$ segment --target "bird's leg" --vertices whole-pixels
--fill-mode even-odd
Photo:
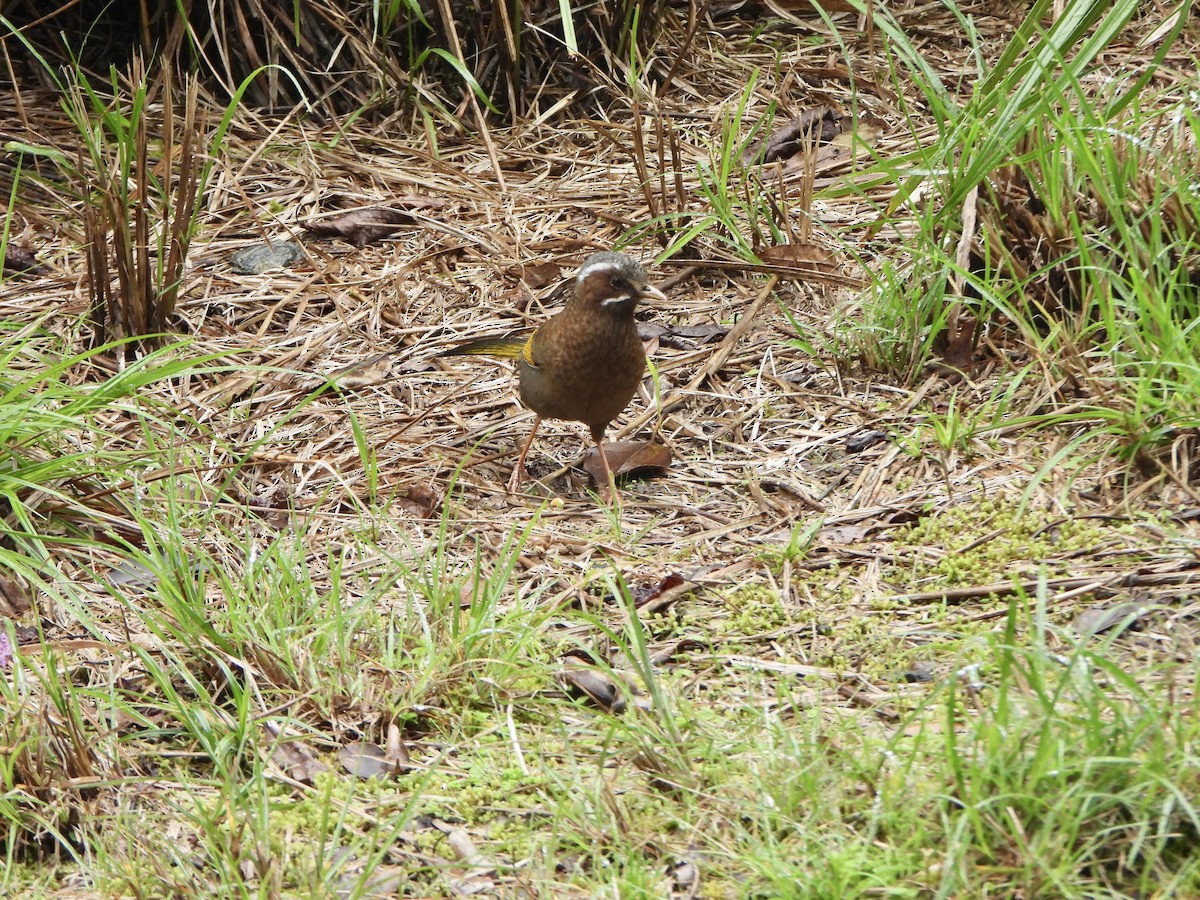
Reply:
[[[541,416],[535,416],[530,434],[520,452],[518,460],[507,483],[507,491],[516,493],[520,484],[527,476],[525,464],[526,455],[532,443],[541,422]]]
[[[600,499],[606,503],[619,502],[619,496],[616,491],[615,478],[610,468],[603,445],[604,427],[591,427],[591,434],[596,445],[604,477],[602,485],[598,485]]]

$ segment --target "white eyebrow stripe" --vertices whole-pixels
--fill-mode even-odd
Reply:
[[[578,270],[577,279],[581,280],[594,273],[600,271],[620,272],[624,267],[622,263],[618,261],[605,259],[587,263]]]

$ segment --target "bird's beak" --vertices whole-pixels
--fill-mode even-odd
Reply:
[[[669,301],[667,297],[659,288],[652,285],[644,285],[639,292],[639,297],[644,300],[655,300],[665,302]]]

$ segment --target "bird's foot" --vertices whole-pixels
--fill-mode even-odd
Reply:
[[[522,483],[527,477],[527,472],[523,464],[518,464],[512,471],[506,485],[508,493],[514,493],[518,491]]]

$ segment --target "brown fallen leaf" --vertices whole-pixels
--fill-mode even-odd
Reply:
[[[690,351],[699,346],[721,340],[728,334],[729,328],[715,324],[709,324],[694,326],[668,326],[657,323],[638,323],[639,338],[644,342],[657,341],[659,345],[672,349]]]
[[[562,279],[562,268],[557,262],[549,261],[550,262],[535,263],[519,267],[517,273],[523,282],[533,289],[537,289],[558,282]]]
[[[783,277],[796,276],[802,278],[810,276],[818,276],[825,278],[838,275],[841,271],[841,267],[829,251],[816,245],[803,243],[788,243],[765,248],[759,251],[758,255],[765,264],[778,268],[770,270]]]
[[[1119,633],[1132,627],[1150,611],[1152,605],[1135,601],[1113,605],[1103,604],[1089,608],[1081,613],[1070,623],[1070,627],[1080,636],[1091,637],[1121,625]]]
[[[889,434],[879,430],[869,429],[856,432],[846,438],[846,449],[848,453],[856,454],[861,453],[875,445],[889,440]]]
[[[955,317],[955,321],[948,325],[947,331],[943,336],[946,342],[945,347],[941,354],[942,363],[946,366],[964,372],[969,372],[979,364],[980,360],[977,354],[977,341],[978,321],[967,313]]]
[[[407,768],[403,760],[392,757],[380,746],[366,742],[353,742],[344,746],[339,753],[339,761],[350,774],[362,779],[368,779],[376,776],[398,774]]]
[[[679,861],[671,868],[670,873],[674,882],[676,894],[685,900],[690,900],[698,895],[701,881],[699,868],[693,860],[685,858]]]
[[[758,160],[763,164],[791,157],[803,151],[807,145],[815,147],[828,143],[845,129],[845,118],[831,107],[820,105],[803,111],[779,127],[764,140],[757,141],[742,154],[741,163],[748,166]]]
[[[5,576],[0,576],[0,618],[17,618],[32,608],[32,597],[27,587],[19,581],[11,577]]]
[[[854,545],[864,543],[878,527],[873,523],[865,524],[852,524],[833,526],[821,529],[820,537],[825,544],[836,545]]]
[[[774,265],[811,264],[829,264],[832,260],[832,254],[827,250],[814,244],[796,243],[788,243],[765,248],[757,254],[763,262]]]
[[[315,753],[303,742],[284,736],[278,726],[269,723],[263,726],[270,740],[274,741],[271,759],[287,777],[303,784],[312,785],[316,776],[328,770],[328,766],[316,757]]]
[[[559,674],[559,679],[570,696],[587,699],[600,708],[618,715],[625,711],[627,704],[617,685],[596,670],[586,666],[586,664],[572,657],[568,657],[563,660],[564,668]]]
[[[411,212],[392,208],[380,207],[354,210],[303,225],[308,232],[319,237],[341,237],[358,248],[385,238],[404,226],[414,224],[414,218]]]
[[[660,597],[665,592],[685,583],[685,579],[677,573],[672,573],[655,582],[637,587],[632,594],[635,607],[640,607]]]
[[[401,508],[419,518],[424,519],[430,519],[441,506],[441,498],[435,489],[429,484],[415,483],[402,488],[397,497],[397,502]]]
[[[10,274],[15,273],[41,274],[46,269],[37,260],[33,250],[10,242],[6,247],[3,263],[3,271]]]
[[[231,268],[236,274],[249,275],[259,274],[288,268],[294,263],[304,258],[304,251],[298,242],[291,240],[281,240],[255,244],[241,249],[232,254],[230,260]]]
[[[634,594],[634,606],[644,615],[660,612],[696,589],[697,584],[673,572],[654,585],[637,589]]]
[[[671,451],[664,445],[653,441],[618,441],[604,443],[604,451],[610,468],[614,476],[656,474],[668,468],[672,459]],[[599,458],[597,449],[593,447],[588,452],[583,463],[584,468],[598,485],[604,477],[604,472]]]
[[[632,761],[637,768],[651,776],[648,783],[652,787],[657,790],[670,793],[676,793],[682,790],[689,779],[688,773],[678,771],[678,765],[670,762],[658,751],[648,748],[642,748],[633,755]]]

